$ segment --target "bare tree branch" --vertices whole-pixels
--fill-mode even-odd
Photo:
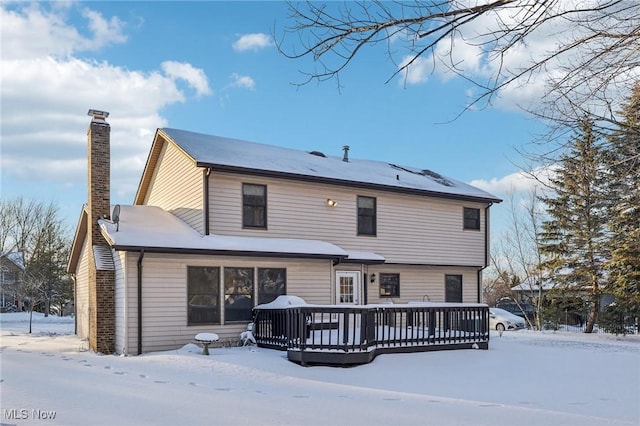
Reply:
[[[449,73],[463,78],[477,89],[477,93],[460,113],[472,108],[485,108],[504,95],[506,90],[515,90],[532,84],[543,85],[535,105],[520,105],[526,109],[558,126],[575,125],[586,116],[597,126],[608,129],[620,124],[617,112],[621,101],[640,78],[640,3],[636,0],[434,0],[409,2],[351,2],[322,4],[315,2],[289,4],[291,26],[285,29],[277,45],[282,54],[291,59],[311,58],[316,66],[314,70],[302,72],[306,79],[300,85],[336,79],[340,87],[339,77],[364,48],[386,42],[386,53],[394,67],[389,72],[386,83],[402,76],[406,85],[421,61],[431,61],[431,72]],[[460,52],[466,47],[478,49],[479,68],[466,68]],[[296,38],[293,44],[285,44],[292,35]]]

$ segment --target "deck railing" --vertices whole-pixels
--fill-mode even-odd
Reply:
[[[303,364],[331,364],[340,365],[369,363],[380,353],[409,352],[455,349],[488,349],[489,335],[489,313],[487,305],[478,304],[425,303],[363,305],[359,306],[323,305],[304,305],[278,309],[255,308],[253,334],[259,347],[287,350],[289,360]]]

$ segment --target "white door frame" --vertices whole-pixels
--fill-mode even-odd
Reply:
[[[360,304],[360,293],[361,271],[336,271],[335,276],[336,304]]]

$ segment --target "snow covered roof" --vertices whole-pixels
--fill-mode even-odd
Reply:
[[[531,276],[526,278],[519,284],[511,288],[512,291],[549,291],[559,287],[566,289],[571,289],[575,290],[588,287],[581,283],[567,281],[566,276],[570,275],[572,271],[570,267],[564,267],[551,274],[546,272],[542,277],[538,276]],[[604,275],[608,277],[608,271],[604,271]],[[552,278],[548,278],[550,274]],[[603,262],[606,259],[602,258]]]
[[[512,291],[536,291],[540,290],[545,291],[553,289],[557,284],[549,280],[544,280],[541,285],[539,281],[531,279],[525,279],[523,282],[511,288]]]
[[[118,230],[116,232],[116,225],[110,221],[102,219],[98,221],[103,235],[113,248],[120,250],[143,250],[151,252],[213,253],[243,255],[260,255],[346,259],[349,254],[338,246],[324,241],[300,239],[231,236],[213,235],[202,235],[174,215],[158,207],[121,205]]]
[[[353,262],[369,264],[378,263],[384,263],[386,258],[376,253],[371,252],[351,251],[347,250],[348,256],[345,262]]]
[[[23,270],[25,269],[24,264],[24,256],[22,252],[7,252],[2,254],[1,253],[0,257],[4,257],[15,265],[20,269]]]
[[[158,129],[158,132],[176,144],[201,167],[212,167],[219,170],[238,171],[249,173],[286,176],[291,178],[398,191],[450,198],[491,202],[502,201],[493,195],[470,185],[441,175],[432,171],[392,164],[382,161],[355,159],[344,161],[342,157],[328,156],[315,151],[311,152],[269,145],[169,128]]]

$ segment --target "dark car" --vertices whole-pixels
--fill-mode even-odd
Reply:
[[[507,311],[513,314],[523,318],[528,321],[533,322],[535,318],[535,309],[533,305],[526,303],[522,303],[518,304],[512,301],[507,302],[497,302],[496,307]]]

